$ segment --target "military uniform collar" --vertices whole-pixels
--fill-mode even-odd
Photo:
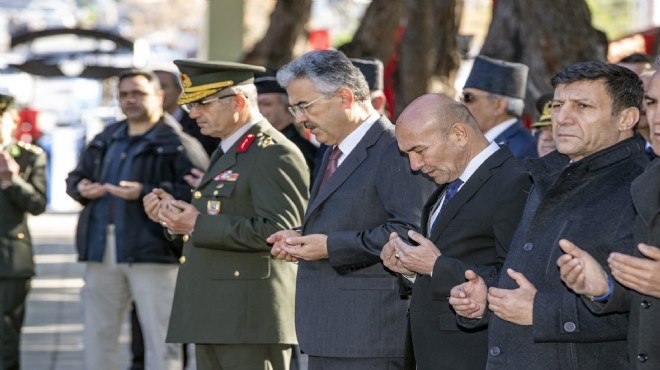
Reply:
[[[246,133],[257,123],[263,120],[265,118],[260,114],[254,116],[253,119],[242,127],[225,139],[221,140],[220,146],[224,153],[227,153],[234,145],[237,141],[243,137],[245,133]]]

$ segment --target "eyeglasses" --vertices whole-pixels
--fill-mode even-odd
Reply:
[[[300,113],[301,114],[306,116],[308,115],[307,108],[322,98],[326,96],[325,95],[321,95],[321,96],[308,103],[304,103],[288,107],[289,112],[295,117]]]
[[[217,101],[230,97],[236,96],[242,94],[229,94],[231,95],[227,95],[219,97],[212,98],[210,99],[197,101],[189,103],[183,104],[182,107],[186,112],[190,113],[194,108],[203,106],[212,102]]]
[[[475,94],[471,92],[463,92],[461,99],[462,102],[468,104],[475,101],[480,95]],[[492,95],[489,94],[485,95],[481,95],[483,97],[489,98],[489,100],[491,96]]]

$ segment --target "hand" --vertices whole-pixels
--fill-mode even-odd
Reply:
[[[196,168],[192,168],[190,174],[184,176],[184,180],[187,184],[193,188],[197,188],[199,185],[203,176],[206,173]]]
[[[158,188],[154,188],[151,193],[147,194],[143,199],[143,205],[145,212],[150,219],[156,223],[160,223],[161,221],[158,217],[158,213],[161,207],[165,207],[169,201],[174,199],[173,197],[162,189]]]
[[[283,251],[298,259],[302,259],[308,261],[318,260],[328,258],[327,241],[327,235],[321,234],[311,234],[311,235],[287,237],[285,240],[285,244],[280,245]]]
[[[193,231],[199,212],[195,207],[188,203],[183,201],[171,199],[171,200],[161,202],[161,207],[158,213],[158,218],[160,221],[162,226],[167,228],[172,234],[183,235],[189,234]]]
[[[434,265],[437,258],[442,255],[433,242],[425,238],[420,234],[409,229],[408,234],[409,238],[420,244],[417,246],[413,246],[406,243],[400,238],[394,240],[395,249],[399,256],[400,261],[407,270],[421,274],[432,275]]]
[[[534,298],[537,291],[535,287],[526,279],[524,275],[509,268],[507,272],[512,279],[518,283],[519,288],[511,290],[495,288],[489,288],[487,297],[490,310],[496,315],[502,319],[520,325],[533,325],[533,308]]]
[[[13,175],[20,173],[20,167],[11,155],[6,151],[0,151],[0,182],[8,182],[12,180]]]
[[[141,193],[143,186],[141,183],[130,181],[120,181],[118,186],[111,184],[107,183],[103,185],[106,191],[119,198],[130,201],[140,199]]]
[[[465,272],[465,278],[469,281],[456,286],[451,289],[449,301],[457,315],[472,319],[478,318],[483,316],[488,305],[487,298],[487,287],[483,279],[470,269]]]
[[[84,198],[92,200],[104,196],[107,192],[106,188],[102,184],[98,183],[93,183],[87,179],[83,179],[77,183],[77,189],[80,195]]]
[[[286,239],[289,238],[302,235],[299,231],[291,230],[281,230],[270,236],[266,239],[267,243],[272,244],[271,254],[275,257],[281,260],[284,260],[288,262],[296,262],[299,260],[290,254],[286,253],[282,248],[282,245],[286,245]]]
[[[636,257],[619,253],[611,253],[608,261],[613,277],[621,284],[642,294],[654,297],[660,299],[660,250],[656,247],[640,243],[638,246],[639,251],[649,259]]]
[[[560,248],[566,253],[557,259],[557,264],[560,268],[561,278],[567,286],[576,293],[593,297],[606,295],[609,290],[609,286],[606,273],[600,264],[591,255],[568,240],[562,239],[559,243]]]
[[[383,264],[389,269],[394,272],[400,273],[409,277],[415,276],[416,274],[404,267],[404,266],[400,259],[400,256],[397,251],[395,246],[397,239],[402,243],[403,242],[395,231],[390,234],[389,242],[385,244],[380,254],[380,258],[383,260]]]

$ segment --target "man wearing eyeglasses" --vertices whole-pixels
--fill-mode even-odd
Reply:
[[[368,84],[360,71],[342,52],[325,50],[309,52],[279,70],[277,80],[288,92],[291,112],[297,122],[310,129],[318,141],[329,146],[322,163],[322,170],[312,186],[310,203],[301,229],[280,231],[267,240],[274,244],[272,254],[278,258],[298,262],[298,276],[296,286],[296,328],[302,351],[309,355],[309,368],[333,370],[403,369],[407,301],[401,299],[396,276],[384,267],[379,253],[393,231],[405,236],[407,230],[419,230],[422,205],[436,186],[429,178],[411,171],[407,157],[398,150],[392,123],[376,111],[371,103]]]
[[[294,299],[296,266],[271,257],[266,238],[279,230],[300,226],[309,195],[309,170],[299,149],[265,119],[259,111],[253,73],[265,71],[263,67],[227,62],[205,62],[189,60],[177,60],[184,90],[179,102],[197,122],[203,134],[222,139],[220,147],[212,154],[211,163],[193,193],[191,203],[174,199],[168,194],[157,190],[144,201],[152,219],[158,220],[171,236],[184,243],[168,334],[168,342],[195,343],[197,366],[199,370],[212,369],[242,370],[263,369],[288,370],[292,345],[297,343],[294,327]]]
[[[463,93],[461,99],[475,118],[481,130],[489,141],[502,145],[506,145],[516,158],[538,158],[536,141],[529,130],[524,127],[520,119],[524,109],[524,101],[526,90],[528,69],[526,65],[498,60],[483,56],[476,56],[472,70],[464,86]]]

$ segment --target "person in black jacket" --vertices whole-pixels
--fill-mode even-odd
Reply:
[[[630,191],[637,215],[634,229],[635,241],[631,253],[613,253],[609,256],[607,265],[610,269],[610,273],[605,272],[606,264],[602,265],[588,253],[568,240],[559,242],[566,254],[558,259],[562,280],[575,292],[583,295],[583,300],[594,313],[601,314],[612,312],[630,311],[630,324],[628,332],[628,358],[630,362],[630,369],[660,369],[660,247],[660,184],[660,162],[656,158],[647,168],[644,173],[634,180]],[[646,106],[653,148],[656,154],[660,156],[660,72],[655,72],[645,94]],[[602,296],[607,299],[595,299]]]
[[[190,199],[190,188],[182,178],[193,169],[192,157],[208,159],[200,145],[162,117],[162,93],[158,79],[152,72],[132,70],[119,76],[118,88],[120,105],[127,119],[111,125],[93,139],[83,152],[79,164],[67,177],[67,193],[84,206],[79,219],[76,240],[80,261],[86,261],[85,284],[82,290],[84,321],[85,365],[90,369],[119,369],[119,330],[132,299],[136,304],[145,339],[147,369],[181,368],[181,346],[164,343],[179,263],[180,249],[166,239],[161,226],[149,219],[143,208],[142,197],[156,187],[165,189],[180,199]]]

